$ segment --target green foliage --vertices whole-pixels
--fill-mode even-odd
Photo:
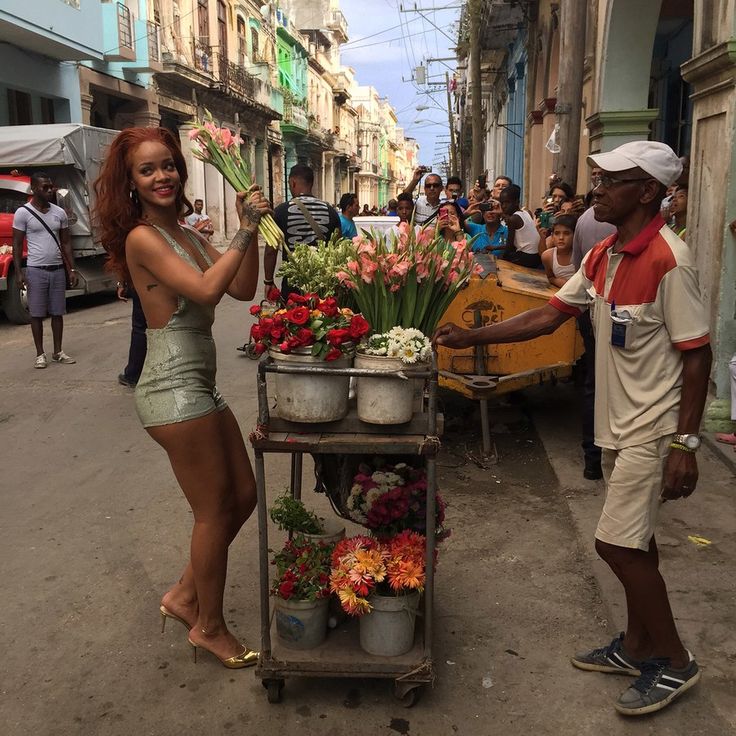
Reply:
[[[314,534],[324,534],[324,528],[321,522],[314,512],[308,510],[301,500],[294,498],[287,492],[277,498],[270,510],[270,519],[277,524],[280,530],[288,531],[293,533]]]

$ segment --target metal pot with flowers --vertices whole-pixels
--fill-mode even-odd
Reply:
[[[355,368],[365,368],[398,375],[398,378],[377,378],[359,377],[357,385],[357,415],[362,421],[373,424],[401,424],[410,421],[417,403],[415,393],[423,387],[423,380],[417,379],[414,384],[406,384],[410,379],[403,371],[408,367],[421,367],[427,363],[432,351],[430,339],[417,329],[396,326],[384,333],[374,334],[364,339],[358,348],[355,360]]]
[[[308,649],[316,647],[324,641],[327,630],[328,610],[330,590],[330,556],[332,545],[308,540],[300,535],[288,540],[272,561],[276,568],[276,574],[270,591],[275,598],[276,635],[285,646],[295,649]]]
[[[386,540],[363,536],[347,538],[338,542],[332,554],[332,568],[330,576],[330,587],[339,597],[342,607],[349,615],[360,616],[360,646],[368,653],[385,656],[399,656],[413,647],[415,618],[420,594],[424,590],[425,574],[425,536],[406,530]]]
[[[251,328],[251,336],[256,354],[268,352],[273,361],[288,365],[342,368],[351,367],[355,344],[370,331],[370,326],[362,316],[347,308],[340,308],[334,297],[322,298],[315,293],[291,294],[284,303],[278,290],[274,289],[269,293],[269,302],[251,307],[251,313],[258,320]],[[349,377],[345,376],[311,375],[306,373],[276,374],[275,389],[279,417],[290,421],[312,423],[334,421],[346,416],[348,404]]]

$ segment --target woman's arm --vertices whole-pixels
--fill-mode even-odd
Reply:
[[[249,193],[238,193],[236,201],[241,227],[237,232],[225,253],[219,255],[212,267],[203,272],[193,267],[178,256],[158,232],[148,226],[138,226],[131,231],[126,240],[126,255],[134,271],[138,266],[150,275],[151,283],[135,284],[139,294],[144,289],[149,291],[160,284],[185,297],[201,304],[217,304],[237,274],[246,253],[250,249],[257,231],[260,218],[269,211],[269,206],[257,187],[252,187]]]

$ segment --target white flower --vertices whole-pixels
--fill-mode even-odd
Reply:
[[[412,364],[417,362],[418,357],[418,353],[411,347],[406,347],[403,352],[401,357],[403,362],[407,364]]]
[[[383,495],[383,491],[379,488],[373,488],[367,492],[365,497],[366,503],[367,508],[370,508],[375,501],[381,496]]]

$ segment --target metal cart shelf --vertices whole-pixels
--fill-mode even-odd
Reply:
[[[266,378],[269,373],[298,373],[320,375],[387,378],[388,374],[367,369],[282,366],[265,355],[258,364],[258,428],[249,437],[254,450],[258,509],[261,626],[261,654],[255,671],[267,690],[269,703],[279,702],[285,679],[292,676],[311,677],[357,677],[394,679],[394,693],[406,707],[413,705],[421,687],[433,681],[432,651],[436,494],[436,463],[442,419],[436,412],[437,370],[434,358],[431,367],[418,370],[405,370],[395,380],[422,379],[427,381],[429,388],[426,406],[404,425],[379,426],[360,422],[353,406],[347,417],[339,421],[317,425],[290,422],[270,416]],[[291,494],[297,498],[301,497],[302,454],[338,454],[415,455],[425,458],[427,475],[426,554],[426,580],[413,649],[403,655],[391,657],[370,655],[360,648],[358,638],[358,620],[348,619],[329,631],[325,642],[317,648],[305,651],[286,648],[276,637],[269,592],[268,521],[264,453],[291,454]]]

